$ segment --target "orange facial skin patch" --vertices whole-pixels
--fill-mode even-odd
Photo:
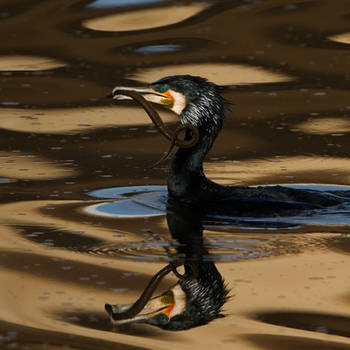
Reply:
[[[168,90],[164,93],[162,95],[166,97],[161,100],[161,104],[162,104],[167,107],[171,109],[172,108],[173,108],[175,101],[175,99]]]
[[[169,318],[170,318],[170,314],[171,312],[174,308],[175,304],[172,304],[172,305],[163,311],[163,315],[164,314]]]
[[[169,91],[169,90],[165,92],[164,95],[171,99],[171,100],[175,101],[174,97],[173,97]]]

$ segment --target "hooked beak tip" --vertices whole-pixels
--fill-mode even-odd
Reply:
[[[107,94],[106,97],[109,98],[113,98],[114,96],[113,92],[111,92]],[[107,305],[107,304],[106,303],[106,305]]]

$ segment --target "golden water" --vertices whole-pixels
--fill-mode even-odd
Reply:
[[[232,256],[216,265],[231,290],[231,297],[222,310],[226,316],[204,326],[181,332],[166,332],[151,326],[134,324],[121,331],[114,331],[103,308],[105,302],[126,303],[135,301],[154,274],[163,266],[164,251],[157,242],[168,242],[170,237],[164,216],[125,218],[93,216],[83,209],[99,201],[88,195],[89,191],[111,187],[166,184],[167,164],[148,169],[167,149],[168,144],[155,130],[142,110],[131,103],[115,105],[104,96],[116,85],[135,85],[175,74],[197,74],[226,87],[225,98],[232,103],[223,129],[205,163],[207,176],[221,183],[243,185],[299,183],[350,185],[350,44],[349,2],[320,0],[212,1],[163,0],[155,1],[114,1],[115,7],[100,7],[107,1],[0,0],[0,348],[8,349],[350,349],[350,244],[344,222],[322,223],[270,231],[237,227],[212,227],[203,233],[210,243],[219,237],[224,243],[212,251],[218,256]],[[241,255],[232,246],[240,239],[254,254]],[[177,120],[169,112],[161,111],[167,123]],[[107,254],[104,247],[120,247],[118,254]],[[170,275],[161,286],[162,290],[176,280]]]

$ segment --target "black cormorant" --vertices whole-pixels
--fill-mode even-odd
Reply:
[[[185,275],[190,277],[180,278],[174,286],[159,296],[150,299],[150,295],[165,275],[171,271],[166,266],[154,277],[145,291],[135,304],[129,305],[114,305],[106,304],[105,308],[112,321],[116,325],[138,322],[154,325],[167,330],[183,330],[203,325],[223,316],[221,312],[223,306],[228,299],[228,290],[222,277],[203,244],[203,229],[200,219],[200,213],[193,208],[188,208],[183,205],[177,205],[167,212],[167,219],[169,230],[173,239],[177,241],[177,254],[184,262]]]
[[[263,186],[255,187],[233,186],[222,186],[208,179],[203,173],[203,161],[214,142],[223,125],[227,103],[221,95],[222,87],[208,81],[202,77],[186,75],[180,75],[166,77],[150,84],[145,88],[115,87],[112,92],[112,97],[118,100],[131,98],[120,93],[121,90],[127,90],[139,93],[148,101],[159,104],[168,108],[177,114],[182,124],[190,124],[199,130],[199,141],[191,148],[179,148],[172,160],[168,176],[168,190],[170,197],[194,205],[198,205],[211,211],[223,213],[229,209],[230,213],[242,215],[267,215],[292,214],[297,210],[321,208],[338,204],[350,200],[330,193],[320,192],[313,190],[302,190],[279,186]],[[192,136],[192,131],[187,129],[185,139],[190,140]]]

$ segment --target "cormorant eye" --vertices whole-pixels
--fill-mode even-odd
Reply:
[[[161,313],[158,317],[158,321],[160,325],[166,325],[169,321],[169,320],[168,316],[162,313],[162,315]]]
[[[159,92],[164,93],[169,89],[168,85],[164,84],[161,84],[159,87]]]

